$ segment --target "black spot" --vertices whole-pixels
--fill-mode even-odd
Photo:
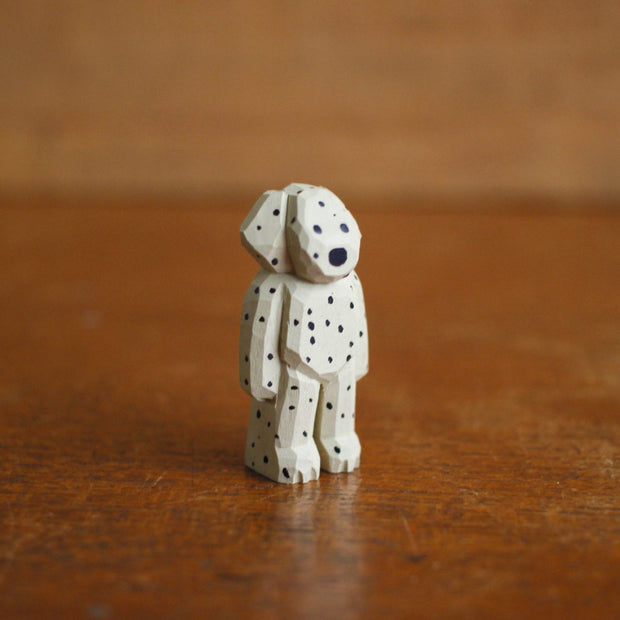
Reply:
[[[283,468],[282,472],[284,476],[284,477],[288,479],[290,476],[289,472],[288,472],[287,468]]]
[[[252,461],[251,466],[254,467],[255,467],[255,463],[256,462]]]
[[[349,231],[349,230],[348,226],[344,223],[343,222],[340,226],[340,228],[343,232],[348,233]]]
[[[252,442],[251,445],[252,448],[256,447],[255,446],[255,442]]]
[[[296,221],[296,217],[293,217],[291,220],[291,224],[295,222]]]
[[[354,344],[351,340],[349,343],[350,348],[351,347],[355,346],[354,345]]]
[[[328,319],[325,321],[325,325],[328,326],[330,325],[330,321]]]
[[[341,415],[341,418],[345,419],[343,418],[345,418],[345,414],[343,412]]]
[[[361,330],[359,333],[359,337],[363,337],[363,333]]]
[[[339,454],[341,451],[340,447],[336,446],[335,445],[334,449],[337,454]]]
[[[272,385],[272,381],[270,381],[267,383],[268,387],[271,387]]]
[[[315,342],[315,339],[313,335],[310,339],[310,344],[313,344],[311,345],[315,344],[316,340]]]
[[[328,304],[333,304],[334,300],[333,296],[329,296],[328,299]]]
[[[354,304],[352,301],[350,304],[350,308],[352,309],[354,308]]]
[[[268,429],[271,425],[271,422],[270,421],[267,423],[267,424]]]
[[[244,358],[245,362],[248,362],[249,360],[248,356],[246,355]]]
[[[274,216],[278,216],[280,213],[279,209],[275,209],[273,212],[273,214]]]
[[[318,259],[319,255],[318,253],[314,253],[313,256],[314,259]]]
[[[279,439],[279,435],[277,434],[275,434],[274,437],[275,439]]]
[[[334,407],[333,406],[331,402],[327,402],[326,405],[327,409],[331,409],[330,410]]]
[[[265,455],[263,459],[263,461],[266,465],[267,464],[269,460],[267,456]]]
[[[322,201],[318,201],[320,202],[318,204],[322,207],[326,206],[324,205],[326,204]]]
[[[294,411],[295,407],[294,405],[290,405],[288,409],[292,411],[293,409]]]
[[[306,432],[304,429],[303,434],[303,436],[306,437],[308,436],[307,430]]]
[[[314,232],[318,234],[322,233],[322,230],[320,226],[316,225],[314,225],[313,228]]]
[[[270,360],[272,360],[274,356],[273,355],[272,353],[271,353],[267,355],[267,358]]]
[[[347,355],[346,360],[347,362],[351,360],[351,355]]]
[[[309,363],[310,363],[311,359],[310,357],[306,357],[306,362]]]
[[[312,403],[313,401],[313,399],[311,398],[309,398],[309,402]]]
[[[294,319],[294,326],[297,326],[299,323],[300,322],[296,319]]]
[[[309,308],[307,311],[307,314],[310,315],[312,314],[312,309]]]
[[[260,289],[261,288],[257,287],[254,289],[254,293],[257,294],[259,293]]]
[[[333,358],[331,357],[332,356],[328,357],[328,362],[331,363],[333,362]]]
[[[343,326],[341,325],[339,325],[338,328],[339,333],[342,333],[344,330]]]
[[[265,322],[265,320],[264,316],[260,316],[262,317],[259,317],[259,322]]]
[[[261,411],[259,410],[257,410],[256,415],[257,418],[260,418],[261,416]]]
[[[346,249],[342,248],[333,248],[329,253],[329,262],[334,266],[341,266],[346,262],[347,258],[347,254]]]
[[[275,293],[276,289],[272,287],[272,288],[269,289],[269,291],[271,294]]]
[[[257,231],[258,230],[260,231],[262,228],[262,226],[258,225],[257,227]]]
[[[247,320],[249,319],[249,315],[247,312],[244,316],[244,319]]]
[[[302,193],[303,190],[298,190],[297,193],[298,194]]]
[[[275,266],[276,265],[278,264],[278,260],[277,258],[273,258],[271,262],[271,264]]]
[[[244,381],[244,384],[247,385],[248,385],[248,381],[247,377]]]
[[[292,385],[291,388],[291,390],[298,390],[298,386],[294,385]]]
[[[350,391],[351,389],[351,385],[347,386],[347,391]]]
[[[311,330],[314,330],[315,326],[313,322],[309,322],[308,324],[308,328]]]

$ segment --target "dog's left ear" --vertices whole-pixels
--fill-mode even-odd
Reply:
[[[287,192],[280,190],[269,190],[262,195],[254,205],[240,227],[241,239],[243,245],[264,269],[271,272],[282,273],[294,272],[293,266],[288,253],[285,233],[287,209]]]

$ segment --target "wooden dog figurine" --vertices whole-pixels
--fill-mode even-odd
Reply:
[[[241,387],[253,397],[245,453],[246,466],[275,481],[287,483],[304,482],[317,479],[321,468],[329,472],[350,472],[359,467],[361,447],[355,428],[355,404],[356,382],[368,372],[368,335],[362,287],[354,269],[358,261],[361,236],[357,223],[340,199],[326,188],[295,183],[282,190],[270,190],[261,196],[241,225],[241,241],[261,266],[244,297],[241,322],[239,356]]]

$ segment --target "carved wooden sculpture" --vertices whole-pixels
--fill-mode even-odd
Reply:
[[[239,355],[241,387],[253,397],[245,453],[245,465],[277,482],[294,483],[318,479],[320,467],[329,472],[350,472],[359,466],[361,447],[355,428],[355,404],[356,382],[368,372],[368,338],[362,286],[354,270],[358,260],[361,235],[356,222],[339,198],[326,188],[294,183],[282,190],[270,190],[261,196],[241,225],[241,241],[261,266],[244,297],[241,324]]]

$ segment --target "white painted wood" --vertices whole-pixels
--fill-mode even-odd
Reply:
[[[244,220],[240,228],[241,242],[265,270],[278,273],[284,273],[292,271],[292,267],[286,247],[285,228],[287,213],[287,200],[288,196],[284,191],[274,190],[269,190],[258,199]]]
[[[317,187],[312,185],[294,182],[285,187],[283,191],[290,196],[294,196],[300,193],[305,190],[310,189]]]
[[[296,275],[312,282],[327,282],[343,277],[353,270],[358,261],[361,235],[355,220],[340,199],[324,187],[311,187],[291,196],[288,201],[288,217],[286,233],[287,244],[290,257],[293,263]]]
[[[259,401],[272,399],[277,393],[281,369],[281,363],[279,356],[283,295],[282,277],[277,274],[270,274],[260,269],[248,289],[243,302],[240,335],[239,360],[240,382],[243,389]]]
[[[354,268],[358,260],[361,235],[354,219],[338,198],[326,188],[292,183],[280,193],[267,192],[241,226],[244,243],[262,266],[273,253],[264,247],[265,239],[251,231],[276,204],[282,209],[282,195],[288,196],[284,229],[285,246],[278,248],[279,256],[287,255],[296,273],[272,273],[260,268],[243,299],[239,354],[241,387],[253,397],[244,458],[246,466],[278,482],[305,482],[318,478],[320,467],[331,472],[349,472],[359,467],[361,448],[355,429],[355,383],[368,372],[368,336],[362,287]],[[272,226],[266,238],[282,239]]]

